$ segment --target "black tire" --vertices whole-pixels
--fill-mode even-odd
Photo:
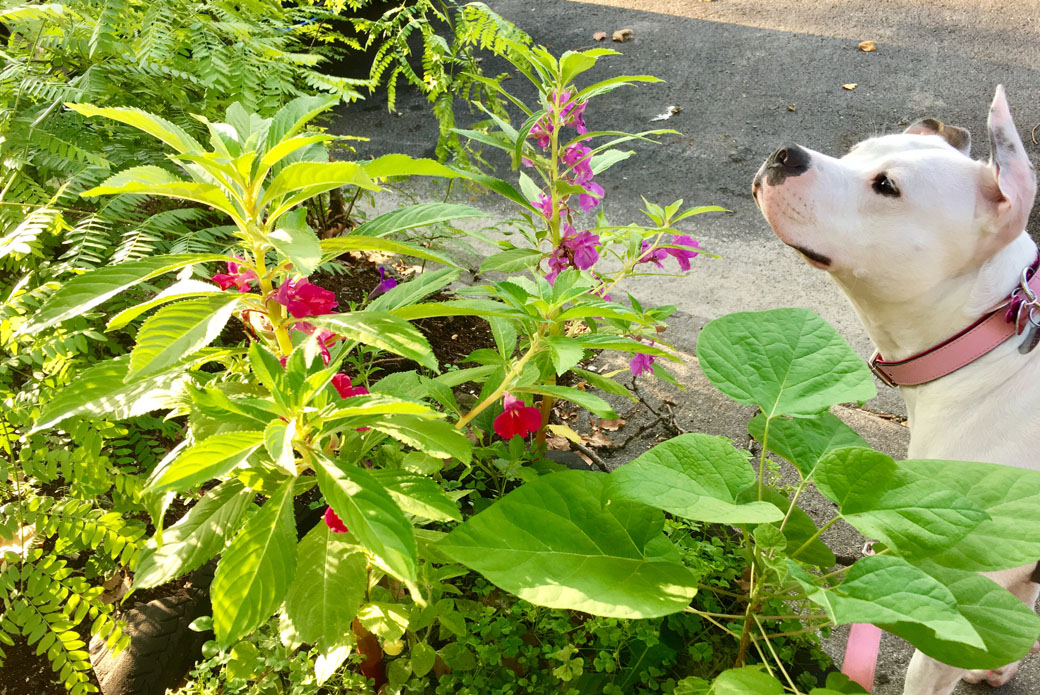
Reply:
[[[213,637],[211,632],[198,633],[189,629],[190,622],[211,612],[208,590],[208,584],[212,577],[212,568],[201,568],[193,580],[205,585],[190,584],[180,593],[143,603],[139,602],[119,616],[126,624],[125,633],[130,636],[130,645],[114,657],[101,640],[93,639],[90,645],[91,658],[103,695],[164,695],[167,689],[178,687],[199,658],[204,642]]]

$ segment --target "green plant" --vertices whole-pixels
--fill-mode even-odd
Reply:
[[[571,471],[544,476],[517,489],[448,533],[436,548],[508,591],[539,605],[575,609],[606,616],[647,617],[686,612],[701,616],[738,642],[734,669],[718,676],[713,687],[763,694],[804,691],[778,650],[777,638],[792,634],[783,621],[797,620],[807,632],[842,623],[870,622],[904,638],[932,657],[967,668],[992,668],[1022,658],[1040,634],[1040,619],[1013,595],[975,572],[1021,566],[1040,550],[1024,533],[997,537],[990,529],[1018,527],[1035,513],[1020,506],[1022,490],[1036,490],[1037,472],[989,464],[957,462],[958,478],[940,475],[948,461],[895,461],[864,446],[860,438],[826,409],[835,403],[868,399],[875,391],[866,366],[829,325],[808,311],[789,309],[726,316],[707,325],[698,340],[698,358],[708,378],[731,399],[761,408],[748,429],[764,446],[755,471],[745,454],[724,438],[689,433],[663,443],[607,476]],[[707,577],[681,563],[677,547],[663,535],[660,510],[690,520],[731,525],[740,531],[739,551],[747,562],[746,590],[731,593],[740,603],[728,613],[706,611],[689,604],[698,591],[721,592]],[[819,535],[840,518],[881,542],[878,554],[834,570],[835,558]],[[791,498],[769,484],[765,454],[767,448],[792,463],[802,477]],[[811,483],[838,506],[838,514],[820,528],[796,505],[800,495]],[[680,684],[684,692],[708,692],[710,681],[691,677]],[[767,614],[766,605],[794,607],[787,615]],[[812,695],[839,693],[835,680],[830,686],[811,690]],[[765,669],[745,665],[753,652]]]

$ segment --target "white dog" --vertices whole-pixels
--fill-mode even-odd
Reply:
[[[1030,316],[1029,292],[1040,286],[1040,278],[1024,289],[1023,270],[1035,267],[1037,247],[1024,230],[1036,191],[1036,176],[1011,117],[1003,88],[998,86],[989,114],[990,162],[975,161],[969,157],[970,140],[967,131],[929,119],[913,124],[904,133],[869,138],[838,159],[794,145],[781,148],[766,161],[754,179],[753,196],[778,238],[801,253],[812,266],[826,270],[846,294],[879,352],[874,369],[882,379],[900,387],[908,411],[911,434],[909,458],[985,461],[1040,470],[1036,447],[1040,432],[1040,349],[1029,351],[1040,339],[1040,308]],[[971,672],[947,666],[916,652],[907,673],[904,695],[950,695],[959,680],[1003,685],[1016,674],[1018,663],[993,671]],[[1032,607],[1040,590],[1030,566],[987,574]],[[962,335],[962,331],[981,320],[984,325]]]

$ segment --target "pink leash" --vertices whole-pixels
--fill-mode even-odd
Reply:
[[[868,693],[872,692],[874,682],[882,630],[874,625],[857,623],[851,626],[841,672],[866,689]]]

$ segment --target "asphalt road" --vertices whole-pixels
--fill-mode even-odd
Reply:
[[[720,259],[697,258],[692,272],[682,278],[640,279],[627,288],[644,303],[679,305],[666,336],[689,351],[704,320],[735,311],[791,306],[811,307],[832,323],[865,358],[872,347],[846,301],[825,276],[775,239],[751,199],[750,183],[762,160],[780,144],[796,142],[836,156],[870,135],[897,131],[917,118],[930,117],[970,129],[975,139],[974,157],[986,158],[985,117],[996,84],[1004,83],[1018,128],[1034,160],[1039,150],[1031,136],[1040,119],[1040,2],[1005,0],[714,0],[599,0],[590,3],[561,0],[486,0],[491,7],[555,52],[603,45],[624,54],[604,59],[588,76],[590,81],[620,74],[653,74],[666,82],[617,91],[591,103],[585,115],[591,129],[638,131],[658,127],[674,128],[683,134],[661,137],[661,145],[634,145],[638,155],[597,177],[607,191],[603,207],[611,223],[622,224],[640,220],[641,196],[662,204],[681,198],[688,204],[720,204],[733,212],[692,218],[684,228]],[[379,96],[346,110],[332,130],[372,138],[359,148],[359,157],[395,151],[431,156],[437,128],[422,97],[404,92],[399,97],[398,113],[389,116]],[[910,651],[898,640],[886,639],[877,694],[898,694]],[[1011,685],[999,690],[961,685],[957,694],[991,692],[1015,695],[1040,694],[1040,666],[1030,663]],[[881,396],[869,405],[886,412],[902,413],[903,405],[895,392],[880,386]],[[625,43],[595,42],[592,34],[630,28],[632,36]],[[682,109],[665,122],[651,121],[673,105]],[[868,53],[856,49],[860,41],[873,40],[878,50]],[[524,94],[522,77],[506,83]],[[489,60],[488,74],[505,68]],[[472,201],[491,210],[494,200]],[[459,125],[466,125],[467,115],[459,111]],[[1035,211],[1031,229],[1040,230]]]

